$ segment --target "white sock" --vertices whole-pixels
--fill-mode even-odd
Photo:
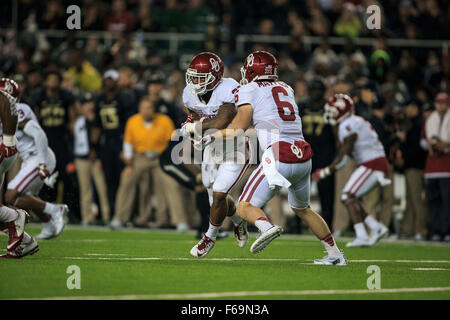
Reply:
[[[219,225],[215,225],[211,223],[211,220],[209,223],[209,227],[206,233],[205,234],[207,237],[215,241],[217,237],[217,235],[221,226]]]
[[[242,219],[236,214],[233,215],[229,217],[232,222],[233,222],[235,226],[239,225],[242,221]]]
[[[361,239],[368,239],[368,235],[364,225],[365,224],[361,222],[359,223],[354,224],[354,229],[356,233],[356,238]]]
[[[43,212],[52,216],[58,212],[59,210],[58,206],[54,204],[47,202],[46,201],[45,207],[43,211]]]
[[[0,222],[10,222],[16,220],[18,216],[18,213],[14,210],[8,207],[0,205]]]
[[[266,232],[268,230],[273,227],[273,223],[272,225],[269,220],[265,217],[260,217],[255,221],[255,225],[260,231],[262,233]]]
[[[365,224],[367,224],[370,229],[373,230],[377,230],[380,226],[379,227],[380,223],[377,220],[370,215],[368,215],[364,220]]]
[[[325,248],[328,254],[336,254],[340,253],[340,251],[337,246],[336,242],[335,242],[333,237],[331,233],[321,239],[321,241]]]

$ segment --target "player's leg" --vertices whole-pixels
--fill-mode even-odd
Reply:
[[[271,241],[280,236],[283,230],[280,226],[273,225],[265,214],[261,208],[275,195],[280,188],[270,189],[265,175],[261,164],[252,174],[247,182],[239,199],[239,203],[237,208],[237,212],[240,217],[246,221],[255,225],[261,233],[252,245],[250,249],[251,253],[257,253],[262,251]]]
[[[301,218],[321,242],[328,254],[324,258],[315,260],[313,263],[323,265],[347,265],[347,261],[342,251],[340,251],[326,222],[318,213],[311,209],[310,204],[310,183],[311,161],[308,162],[285,165],[289,166],[292,172],[290,180],[292,184],[288,191],[288,201],[295,214]]]
[[[388,230],[387,228],[370,215],[368,215],[361,202],[361,197],[369,192],[376,186],[378,182],[377,175],[381,173],[360,165],[355,171],[350,178],[343,190],[342,200],[347,209],[348,210],[353,222],[356,235],[356,240],[347,244],[348,247],[371,246],[387,234]],[[371,231],[370,238],[367,233],[365,227],[365,223]]]
[[[25,162],[16,177],[9,182],[5,198],[6,202],[18,208],[26,210],[31,210],[38,216],[41,221],[45,223],[43,230],[37,237],[37,239],[48,239],[58,236],[62,231],[64,227],[64,215],[68,213],[68,206],[64,204],[59,205],[43,201],[36,196],[41,189],[44,183],[39,176],[36,164],[33,158]],[[52,152],[47,160],[47,167],[51,173],[55,167],[55,159]]]

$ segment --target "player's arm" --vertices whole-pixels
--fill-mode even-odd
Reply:
[[[219,109],[217,116],[211,119],[205,119],[201,122],[202,126],[202,133],[210,129],[216,129],[221,130],[227,127],[232,121],[236,114],[236,110],[235,105],[230,103],[227,103],[222,105]]]
[[[37,122],[33,120],[29,119],[25,119],[19,123],[18,128],[23,131],[23,133],[30,137],[34,140],[35,146],[37,150],[37,155],[39,163],[39,175],[43,180],[51,174],[46,167],[46,162],[48,150],[48,140],[46,134]]]
[[[226,128],[218,131],[211,135],[208,135],[204,137],[199,141],[195,143],[195,147],[205,146],[212,142],[213,140],[221,138],[224,139],[233,139],[244,134],[245,130],[249,128],[252,122],[253,110],[252,106],[249,104],[244,104],[239,107],[236,115],[231,122],[231,124]]]
[[[321,169],[317,169],[312,176],[314,180],[318,181],[330,175],[334,172],[342,168],[346,165],[347,161],[353,150],[355,141],[357,140],[357,133],[354,133],[344,138],[343,142],[340,147],[338,155],[332,163],[327,167]]]
[[[14,139],[14,135],[16,131],[17,123],[18,119],[16,105],[15,107],[15,102],[12,97],[8,98],[7,93],[3,92],[0,95],[0,115],[1,121],[3,128],[3,143],[7,146],[15,146]]]

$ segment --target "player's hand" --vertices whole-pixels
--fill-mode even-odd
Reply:
[[[38,169],[39,170],[38,173],[39,177],[43,180],[50,176],[50,172],[47,168],[45,164],[41,163],[43,164],[39,164]]]
[[[4,158],[12,157],[13,156],[18,152],[18,150],[16,146],[9,147],[5,145],[2,143],[0,146],[0,153],[3,157]]]
[[[53,174],[48,177],[44,179],[44,182],[48,187],[53,188],[57,180],[59,173],[58,171],[55,171]]]
[[[202,150],[208,145],[212,143],[213,141],[212,137],[209,135],[207,135],[205,136],[199,140],[194,141],[194,148],[198,150]]]
[[[328,167],[321,169],[317,169],[314,171],[312,175],[312,179],[317,182],[318,182],[326,177],[331,173],[329,168]]]

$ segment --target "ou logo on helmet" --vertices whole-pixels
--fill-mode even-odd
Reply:
[[[211,66],[214,71],[219,72],[220,70],[220,66],[218,61],[213,58],[210,58],[210,60]]]
[[[5,90],[8,94],[12,94],[14,90],[13,86],[8,82],[5,82]]]
[[[250,54],[247,58],[247,67],[252,67],[254,63],[254,58],[253,54]]]

